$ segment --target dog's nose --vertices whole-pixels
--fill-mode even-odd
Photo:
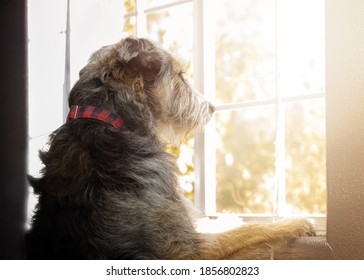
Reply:
[[[213,114],[215,112],[215,108],[210,102],[209,105],[209,110],[210,114]]]

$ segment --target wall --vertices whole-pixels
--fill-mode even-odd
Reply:
[[[52,1],[42,0],[28,2],[28,76],[28,152],[27,173],[32,175],[37,176],[42,166],[38,156],[38,151],[44,148],[47,142],[48,134],[62,124],[64,71],[65,59],[65,39],[66,17],[66,0],[56,0]],[[30,193],[28,200],[28,223],[29,223],[36,199],[29,189]]]
[[[326,67],[327,79],[327,165],[328,199],[327,240],[337,259],[364,259],[364,0],[338,0],[332,1],[326,0],[326,25],[327,63]]]
[[[104,45],[114,43],[121,39],[123,16],[122,1],[116,0],[85,0],[69,1],[70,21],[70,71],[69,75],[70,85],[66,84],[68,80],[65,73],[66,59],[66,40],[67,0],[38,0],[28,2],[28,35],[29,39],[28,46],[29,84],[28,101],[28,121],[29,125],[28,134],[28,173],[37,177],[42,166],[37,154],[40,149],[45,149],[49,134],[63,124],[68,106],[64,99],[64,89],[74,84],[82,67],[86,64],[91,53]],[[34,207],[37,200],[31,192],[28,199],[28,224]]]

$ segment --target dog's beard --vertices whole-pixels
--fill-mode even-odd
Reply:
[[[198,93],[194,93],[191,98],[180,98],[177,103],[175,99],[173,104],[178,104],[178,106],[172,106],[169,110],[168,118],[169,122],[168,123],[160,122],[158,132],[161,139],[173,145],[178,146],[187,139],[191,135],[202,131],[211,118],[213,112],[211,103]]]

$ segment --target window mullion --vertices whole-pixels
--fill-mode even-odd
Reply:
[[[275,73],[276,77],[275,77],[276,111],[276,124],[275,147],[275,170],[273,210],[273,219],[278,218],[284,216],[286,213],[286,163],[285,128],[285,107],[282,99],[279,82],[279,41],[278,18],[279,9],[278,4],[279,0],[275,0]]]
[[[213,23],[212,14],[205,12],[206,8],[204,0],[197,0],[193,2],[194,16],[194,37],[193,44],[194,88],[208,98],[214,97],[215,88],[215,64],[214,33],[214,28],[211,27]],[[214,137],[214,119],[212,119],[209,124],[205,127],[204,132],[198,133],[195,138],[195,176],[196,180],[195,189],[195,205],[207,215],[212,215],[216,214],[216,168],[215,141],[211,141]],[[213,8],[212,1],[209,5],[209,9]]]
[[[198,91],[202,93],[204,92],[204,57],[203,24],[203,0],[196,0],[193,4],[193,62],[194,84],[194,88]],[[196,207],[205,213],[205,202],[206,204],[205,195],[205,136],[204,132],[200,132],[195,136],[194,151],[195,179],[194,201]]]
[[[172,1],[168,3],[159,5],[146,8],[144,11],[146,14],[149,13],[153,13],[158,11],[175,7],[183,4],[192,2],[194,0],[178,0],[176,1]]]

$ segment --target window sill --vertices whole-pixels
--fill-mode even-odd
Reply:
[[[270,260],[330,260],[335,259],[334,254],[327,243],[326,236],[318,236],[314,237],[303,237],[296,240],[284,243],[276,244],[272,246],[266,244],[262,244],[261,246],[240,251],[232,255],[230,259],[240,260],[244,259],[251,260],[257,259]]]

